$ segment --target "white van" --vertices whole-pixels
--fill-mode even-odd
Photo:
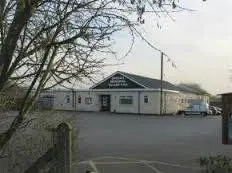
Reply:
[[[209,108],[209,106],[207,102],[203,100],[193,100],[185,110],[181,111],[182,114],[189,115],[200,114],[204,116],[212,114],[212,112]]]

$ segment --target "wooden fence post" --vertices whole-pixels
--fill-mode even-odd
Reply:
[[[56,160],[55,163],[55,172],[58,173],[71,173],[71,158],[72,160],[71,153],[71,129],[68,123],[60,123],[56,129],[56,136],[54,148],[54,155]]]
[[[50,173],[71,173],[71,167],[72,155],[71,149],[72,145],[71,136],[71,129],[69,125],[70,124],[64,123],[60,123],[57,128],[52,129],[48,129],[52,132],[53,138],[53,147],[47,150],[48,151],[35,161],[24,173],[38,173],[47,172],[48,169]]]

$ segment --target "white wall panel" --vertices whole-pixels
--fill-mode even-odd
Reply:
[[[134,91],[136,92],[112,92],[111,97],[111,112],[126,113],[138,113],[138,92]],[[120,104],[120,96],[132,96],[133,102],[132,100],[132,104]]]
[[[58,91],[54,92],[54,109],[59,110],[74,110],[73,103],[73,95],[72,91]],[[68,96],[69,98],[69,103],[68,100]]]
[[[89,90],[82,91],[77,89],[75,92],[69,91],[53,91],[40,94],[43,95],[48,94],[50,95],[54,95],[54,109],[61,110],[66,110],[89,111],[101,111],[101,104],[100,95],[110,95],[110,106],[111,104],[110,110],[111,112],[122,113],[130,113],[153,114],[160,114],[160,91],[153,91],[149,90],[145,91],[140,90],[136,91],[122,90],[114,91],[106,90],[108,91],[98,90],[100,91],[94,90],[95,91]],[[199,96],[194,94],[187,93],[167,92],[164,91],[163,96],[163,112],[168,114],[175,113],[179,110],[188,107],[188,99],[198,99],[203,98],[207,101],[208,97]],[[133,99],[132,104],[120,104],[120,96],[131,96]],[[92,103],[87,105],[84,98],[92,98]],[[148,103],[143,102],[146,95],[148,98]],[[81,98],[81,103],[78,102],[79,95]],[[69,97],[69,102],[67,98],[67,97]],[[72,96],[74,92],[74,97]]]
[[[90,92],[92,91],[88,92],[78,91],[76,93],[76,110],[79,111],[100,111],[100,99],[99,95],[95,92]],[[90,104],[86,104],[85,99],[87,98],[92,98],[92,103]],[[78,97],[80,96],[81,98],[81,103],[78,102]]]

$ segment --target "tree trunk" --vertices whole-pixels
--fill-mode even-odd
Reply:
[[[23,116],[22,112],[19,112],[19,113],[12,123],[10,127],[5,133],[1,134],[0,139],[0,150],[1,152],[3,148],[10,139],[12,136],[16,131],[16,130],[20,125],[23,121]]]
[[[18,1],[18,2],[14,16],[13,20],[11,24],[7,35],[2,45],[0,52],[0,93],[3,88],[5,84],[8,80],[9,75],[8,77],[7,73],[11,63],[17,43],[17,42],[22,31],[25,26],[30,18],[36,6],[36,4],[40,1],[23,0],[22,1]],[[0,135],[0,152],[6,144],[10,139],[16,131],[17,129],[23,121],[23,116],[25,113],[22,108],[21,110],[17,116],[12,123],[9,129],[4,133]]]
[[[17,43],[18,40],[21,32],[22,32],[22,30],[30,18],[33,10],[34,10],[35,6],[31,5],[30,0],[25,0],[25,2],[23,6],[20,2],[18,2],[15,14],[14,13],[14,18],[12,22],[7,35],[2,45],[0,52],[0,91],[1,91],[5,83],[8,79],[6,78],[8,69],[9,69]]]

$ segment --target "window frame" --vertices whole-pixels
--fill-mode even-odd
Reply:
[[[78,104],[81,104],[82,103],[82,99],[80,95],[78,97]]]
[[[119,99],[119,104],[122,105],[133,105],[133,96],[120,96]]]
[[[70,101],[70,95],[66,95],[66,104],[70,104],[71,99]]]
[[[148,95],[145,95],[144,98],[144,102],[145,104],[149,103]]]
[[[94,102],[93,101],[92,97],[85,97],[85,103],[86,105],[90,105]]]

